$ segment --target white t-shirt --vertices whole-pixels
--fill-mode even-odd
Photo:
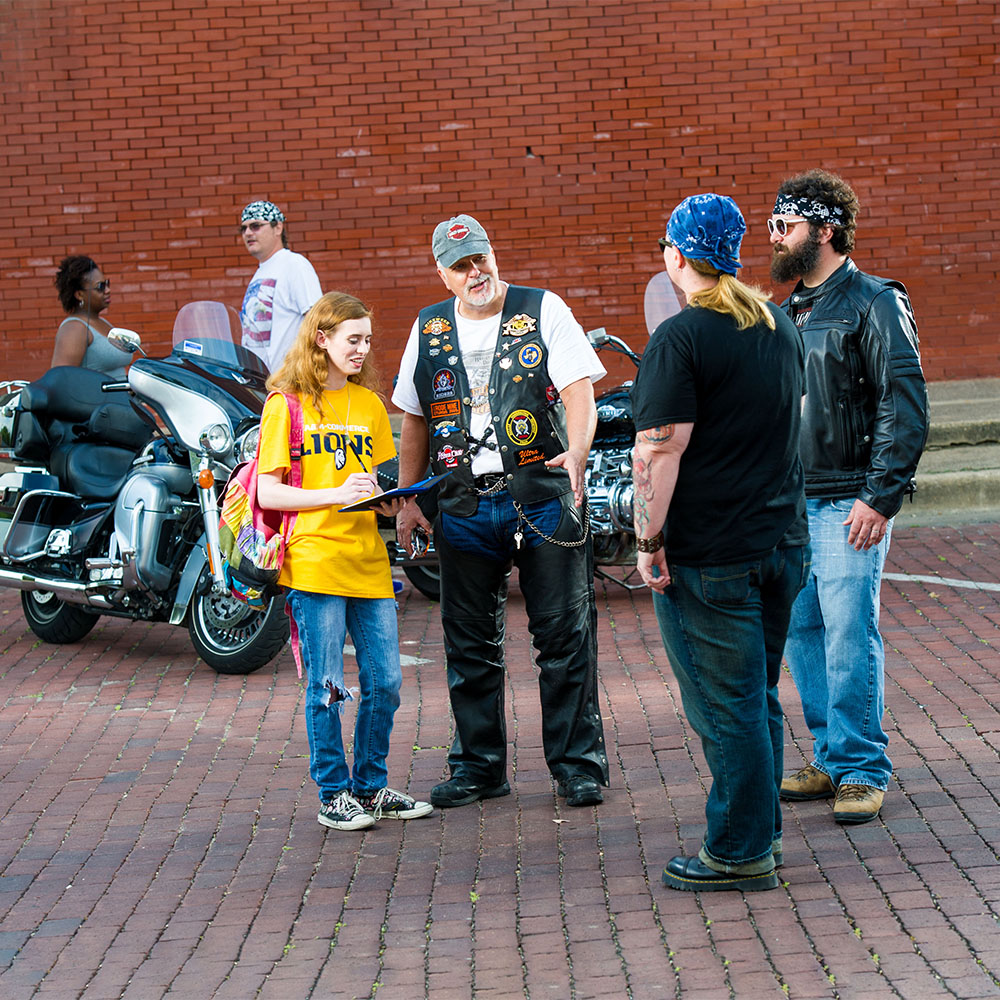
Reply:
[[[596,382],[605,375],[606,371],[569,307],[556,293],[544,291],[539,318],[543,343],[547,350],[547,370],[554,386],[559,391],[584,377]],[[483,320],[468,319],[460,314],[456,302],[455,321],[458,344],[469,381],[471,399],[470,436],[481,440],[492,421],[488,390],[491,369],[502,317],[501,313]],[[419,351],[419,333],[416,320],[413,325],[401,360],[398,378],[392,397],[392,403],[406,412],[422,416],[423,412],[414,384],[414,374]],[[484,447],[473,457],[472,472],[476,475],[503,471],[500,451]],[[496,444],[496,437],[491,435],[488,440]]]
[[[247,287],[241,310],[242,345],[257,354],[272,372],[277,369],[292,343],[305,314],[322,295],[320,284],[314,268],[304,256],[282,248],[261,264]]]

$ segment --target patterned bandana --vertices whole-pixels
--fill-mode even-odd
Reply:
[[[253,220],[259,220],[270,223],[285,222],[285,217],[278,207],[272,202],[260,200],[252,202],[245,207],[241,216],[241,224]]]
[[[673,210],[667,225],[667,237],[686,258],[704,260],[721,272],[735,274],[742,265],[739,259],[740,246],[746,230],[745,221],[736,203],[727,196],[711,193],[689,196]]]
[[[844,226],[844,210],[839,206],[833,206],[827,205],[815,199],[803,197],[798,198],[778,193],[773,211],[773,216],[798,216],[811,222],[836,226]]]

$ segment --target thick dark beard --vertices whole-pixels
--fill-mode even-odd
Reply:
[[[808,236],[797,250],[780,252],[776,247],[772,255],[770,270],[772,280],[780,284],[796,280],[816,269],[819,263],[820,252],[819,230],[811,225]]]

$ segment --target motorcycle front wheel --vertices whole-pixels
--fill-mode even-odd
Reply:
[[[67,644],[79,641],[93,629],[98,620],[98,616],[59,599],[49,591],[21,591],[21,598],[23,611],[29,627],[34,634],[44,641],[53,644]]]
[[[289,638],[288,618],[284,610],[284,595],[274,596],[265,610],[256,610],[227,595],[220,595],[210,592],[194,597],[188,614],[188,628],[193,645],[203,660],[221,674],[249,674],[270,662],[281,650]]]

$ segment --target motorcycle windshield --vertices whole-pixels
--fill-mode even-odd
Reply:
[[[240,345],[241,333],[238,315],[235,310],[221,302],[197,301],[185,305],[179,311],[173,328],[172,345],[172,354],[199,364],[208,363],[212,365],[267,376],[269,372],[265,364],[256,354]]]

